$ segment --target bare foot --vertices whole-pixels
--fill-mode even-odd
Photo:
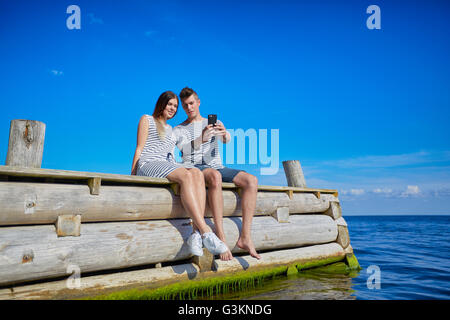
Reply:
[[[238,247],[249,252],[251,256],[257,259],[261,259],[260,255],[257,253],[253,243],[251,239],[244,239],[240,237],[237,243],[236,244]]]
[[[223,261],[228,261],[233,259],[233,256],[230,250],[227,251],[227,252],[220,254],[220,259]],[[221,241],[226,244],[225,237],[223,233],[216,232],[216,234]]]
[[[227,252],[220,254],[220,259],[223,261],[228,261],[233,259],[233,258],[232,254],[230,250],[227,251]]]

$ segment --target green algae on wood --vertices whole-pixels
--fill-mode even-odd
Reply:
[[[351,270],[355,270],[357,271],[362,269],[360,266],[358,261],[354,253],[347,253],[345,257],[346,262],[349,267]]]
[[[340,256],[336,257],[328,257],[330,258],[312,260],[300,263],[296,263],[296,268],[297,266],[298,271],[300,271],[308,269],[326,265],[341,261],[344,259]]]
[[[289,276],[308,269],[325,266],[329,266],[328,272],[345,273],[351,268],[346,263],[343,257],[341,256],[295,263],[288,265],[261,269],[257,269],[253,271],[240,271],[230,275],[214,276],[205,279],[184,281],[153,289],[135,289],[119,291],[114,293],[94,297],[91,299],[108,300],[145,300],[190,299],[206,298],[218,294],[240,291],[256,287],[262,285],[265,280],[272,279],[278,276]],[[338,262],[342,263],[337,268],[332,265]],[[341,266],[345,263],[345,267]]]
[[[272,268],[250,272],[248,271],[242,271],[232,275],[213,277],[207,279],[186,281],[173,284],[154,289],[135,289],[116,292],[111,294],[94,297],[93,299],[122,300],[142,300],[193,299],[212,296],[212,295],[234,291],[242,290],[260,285],[265,279],[269,279],[277,276],[286,274],[288,267],[286,266]]]
[[[286,275],[289,276],[298,274],[298,270],[296,265],[294,264],[288,267]]]

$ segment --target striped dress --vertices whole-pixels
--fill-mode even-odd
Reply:
[[[148,121],[149,122],[148,135],[146,142],[139,159],[137,163],[137,169],[136,174],[139,176],[146,176],[164,178],[176,169],[184,166],[176,162],[174,158],[175,138],[171,125],[167,125],[165,129],[165,138],[161,140],[157,131],[155,121],[152,116],[147,115]]]

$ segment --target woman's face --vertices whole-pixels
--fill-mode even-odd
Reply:
[[[173,99],[170,99],[165,108],[163,112],[163,117],[167,120],[172,118],[175,114],[177,110],[178,106],[178,102],[176,98],[171,98]]]

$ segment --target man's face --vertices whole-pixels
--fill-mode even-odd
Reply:
[[[196,94],[192,94],[192,95],[182,101],[182,106],[187,115],[189,119],[192,119],[196,117],[199,113],[200,99],[199,99],[194,95]]]

